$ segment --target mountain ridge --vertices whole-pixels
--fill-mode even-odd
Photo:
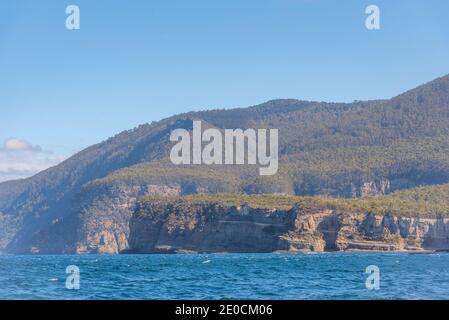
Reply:
[[[126,224],[132,214],[132,208],[139,197],[152,193],[182,194],[231,192],[252,194],[263,193],[281,193],[313,196],[354,197],[385,194],[422,185],[442,184],[449,181],[449,74],[388,99],[337,103],[310,102],[292,99],[278,99],[247,108],[221,109],[184,113],[125,131],[85,149],[56,166],[27,179],[0,183],[1,235],[2,250],[9,252],[29,252],[44,247],[42,237],[50,229],[58,228],[71,222],[83,226],[101,216],[117,225],[118,238],[127,237]],[[168,137],[172,130],[181,127],[191,129],[192,120],[200,120],[209,126],[220,128],[280,128],[280,169],[278,175],[270,178],[259,177],[251,166],[173,167],[168,158],[170,143]],[[73,233],[72,242],[86,242],[86,234],[64,226]],[[52,251],[59,253],[66,244]],[[125,250],[127,241],[122,240]],[[87,234],[95,234],[94,229]]]

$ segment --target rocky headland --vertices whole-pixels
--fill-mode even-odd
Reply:
[[[425,218],[396,216],[389,214],[381,215],[368,212],[353,212],[329,206],[310,203],[293,204],[289,209],[287,203],[277,207],[266,204],[262,196],[255,196],[255,206],[244,204],[233,205],[228,197],[226,202],[200,197],[201,201],[195,201],[195,197],[164,199],[149,199],[139,202],[130,222],[129,249],[125,252],[142,253],[228,252],[286,252],[297,253],[347,251],[404,251],[449,250],[449,218]]]

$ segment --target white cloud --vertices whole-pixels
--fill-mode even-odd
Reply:
[[[54,154],[49,151],[45,151],[39,146],[34,146],[24,140],[16,138],[10,138],[5,141],[0,149],[0,182],[4,181],[29,177],[39,172],[57,164],[63,160],[63,158]]]

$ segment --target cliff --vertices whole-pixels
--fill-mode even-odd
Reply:
[[[128,250],[131,233],[130,225],[137,199],[150,195],[185,195],[206,193],[281,194],[343,198],[361,198],[383,196],[389,201],[388,195],[422,186],[449,184],[449,74],[387,100],[357,101],[350,103],[311,102],[288,99],[273,100],[256,106],[223,110],[212,110],[184,113],[126,131],[79,152],[58,165],[27,179],[0,183],[0,252],[12,254],[41,253],[115,253]],[[257,167],[248,165],[229,166],[225,165],[208,165],[177,166],[172,164],[169,157],[173,143],[169,138],[174,129],[192,130],[192,123],[201,119],[203,128],[230,129],[279,129],[279,172],[273,176],[261,177]],[[406,216],[423,218],[435,201],[424,199],[424,205],[405,209]],[[377,213],[404,216],[402,210],[394,211]],[[448,211],[446,204],[435,211],[446,215]],[[440,199],[448,199],[449,193],[447,189]]]
[[[287,204],[275,208],[264,204],[263,198],[257,206],[247,205],[237,205],[215,201],[197,201],[190,199],[177,198],[170,200],[164,199],[139,202],[130,222],[129,252],[140,253],[224,252],[318,252],[341,251],[409,251],[432,250],[449,250],[449,218],[426,218],[385,215],[350,211],[314,203],[298,203],[288,208]]]

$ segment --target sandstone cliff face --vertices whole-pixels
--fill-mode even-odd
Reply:
[[[277,248],[288,249],[287,243],[278,236],[285,233],[294,225],[295,217],[293,212],[288,213],[276,210],[260,209],[251,208],[246,206],[236,207],[228,207],[217,205],[198,205],[185,203],[168,205],[161,203],[147,203],[138,205],[136,212],[130,222],[130,251],[143,253],[158,252],[187,252],[191,251],[212,252],[270,252]]]
[[[33,247],[25,248],[25,252],[50,254],[71,253],[84,254],[88,253],[109,254],[115,254],[129,249],[130,222],[138,199],[143,196],[158,196],[169,197],[204,192],[222,191],[222,186],[212,183],[186,183],[181,181],[177,183],[162,185],[150,183],[142,183],[132,185],[125,183],[90,185],[83,189],[74,202],[72,209],[74,213],[70,214],[68,218],[57,220],[48,228],[42,230],[34,236]]]
[[[301,214],[297,216],[296,228],[288,233],[287,238],[291,246],[290,250],[321,251],[350,251],[366,250],[389,251],[414,250],[449,250],[449,219],[429,219],[402,217],[395,217],[390,215],[378,216],[371,214],[362,214],[342,212],[336,212],[329,209],[315,214]]]
[[[33,235],[33,245],[22,249],[23,253],[49,254],[74,253],[83,254],[87,253],[110,254],[115,254],[128,248],[129,230],[129,222],[133,213],[138,198],[147,195],[173,196],[181,194],[181,186],[177,184],[169,186],[164,186],[149,184],[143,184],[131,186],[124,184],[92,186],[85,189],[75,200],[71,209],[73,213],[62,219],[55,219],[50,227],[42,229]]]
[[[80,209],[81,215],[79,215],[80,225],[77,231],[77,237],[75,247],[75,253],[88,253],[115,254],[128,248],[129,228],[129,221],[134,210],[137,199],[143,195],[154,195],[173,196],[181,194],[181,188],[179,185],[165,186],[150,185],[137,185],[131,187],[127,185],[120,185],[108,186],[107,190],[97,191],[93,193],[100,196],[94,196],[84,203]]]
[[[303,252],[354,251],[368,250],[385,251],[424,250],[449,250],[449,219],[427,219],[386,216],[377,216],[368,214],[341,212],[328,209],[295,207],[289,210],[262,209],[245,206],[236,207],[213,204],[203,204],[147,202],[139,203],[130,223],[129,252],[145,253],[182,252]]]

